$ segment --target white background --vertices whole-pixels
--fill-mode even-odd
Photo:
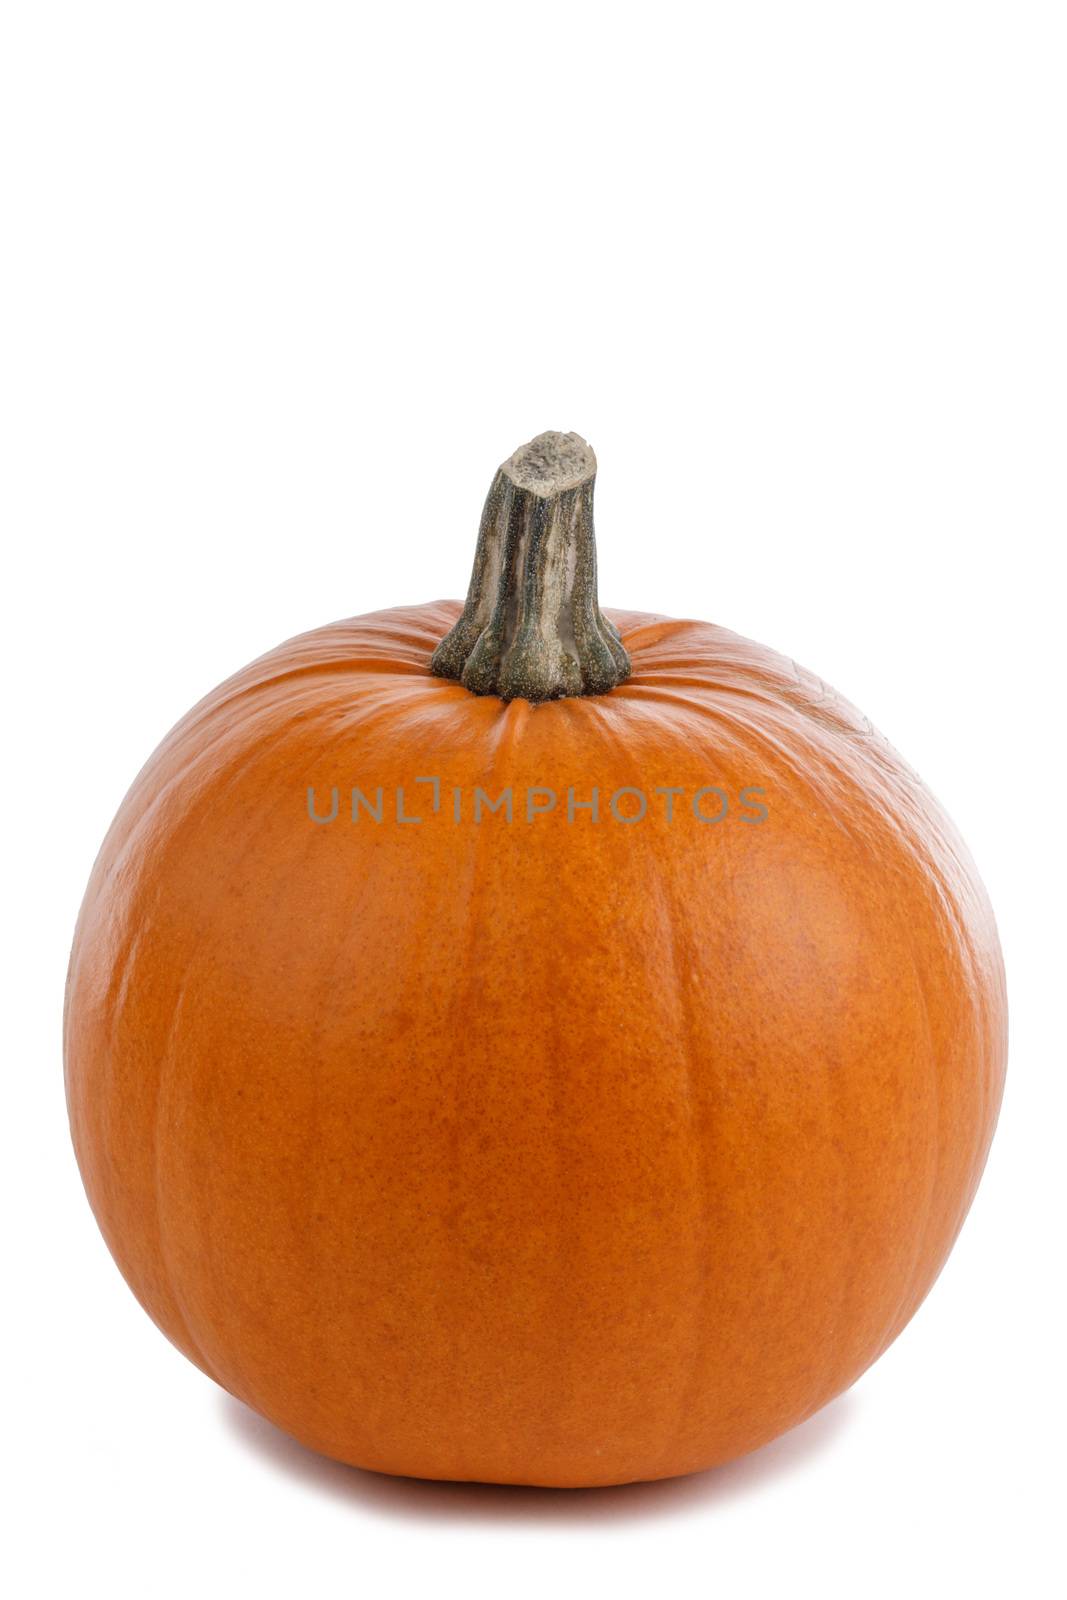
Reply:
[[[1067,14],[1059,4],[489,4],[15,3],[4,6],[0,53],[5,722],[5,1339],[6,1560],[17,1596],[512,1596],[1053,1594],[1060,1583],[1062,1401],[1064,726]],[[1008,1095],[984,1185],[948,1268],[909,1330],[852,1392],[800,1429],[742,1463],[676,1484],[576,1493],[437,1486],[379,1478],[318,1461],[236,1406],[166,1344],[120,1281],[86,1207],[66,1134],[60,1063],[61,989],[77,905],[98,843],[133,774],[171,723],[215,682],[284,637],[346,614],[464,592],[482,497],[498,461],[542,428],[577,429],[596,445],[603,602],[706,617],[775,645],[845,691],[924,774],[968,838],[1000,916],[1014,1021]]]

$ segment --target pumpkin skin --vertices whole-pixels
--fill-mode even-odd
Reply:
[[[140,1301],[171,1340],[217,1382],[306,1445],[345,1462],[394,1474],[549,1485],[600,1485],[693,1472],[750,1451],[809,1415],[853,1382],[903,1328],[933,1283],[971,1203],[995,1125],[1007,1051],[1003,972],[992,912],[964,845],[920,781],[853,708],[791,662],[718,626],[613,611],[633,674],[609,694],[532,704],[477,696],[428,672],[428,658],[461,609],[444,602],[348,620],[287,642],[212,692],[171,732],[132,786],[96,862],[73,943],[66,1020],[66,1073],[72,1133],[87,1192],[112,1254]],[[474,787],[514,790],[517,814],[470,815]],[[640,823],[617,823],[606,799],[624,785],[650,797]],[[712,784],[732,798],[720,824],[698,822],[689,797]],[[385,791],[383,821],[348,819],[353,785]],[[561,804],[527,823],[520,799],[530,785],[556,789]],[[760,786],[766,821],[748,824],[732,804],[745,786]],[[565,813],[567,787],[586,801],[598,785],[602,816]],[[316,826],[306,810],[309,784],[321,813],[339,785],[338,819]],[[656,786],[682,788],[669,823]],[[419,824],[395,820],[396,786]]]

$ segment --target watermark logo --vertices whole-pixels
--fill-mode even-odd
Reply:
[[[569,785],[564,791],[547,785],[530,785],[520,790],[508,785],[492,795],[480,785],[469,788],[446,784],[440,777],[415,777],[410,786],[400,785],[388,790],[382,785],[331,786],[327,789],[307,788],[306,813],[313,825],[324,826],[344,821],[366,825],[418,825],[433,815],[444,814],[456,825],[468,822],[479,826],[486,822],[531,825],[550,814],[565,815],[567,825],[611,823],[631,827],[654,817],[671,825],[683,821],[713,826],[731,819],[750,826],[764,824],[770,816],[763,785],[747,785],[732,793],[717,783],[693,788],[680,785],[657,785],[649,791],[628,784],[610,791]]]

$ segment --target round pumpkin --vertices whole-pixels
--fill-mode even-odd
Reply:
[[[592,451],[573,434],[535,439],[499,470],[486,503],[467,605],[441,601],[347,620],[286,642],[209,694],[165,739],[128,793],[94,867],[75,937],[67,992],[66,1071],[73,1139],[92,1207],[122,1273],[167,1336],[221,1385],[313,1449],[369,1469],[435,1478],[586,1486],[688,1473],[753,1450],[848,1387],[906,1325],[942,1266],[978,1184],[1002,1093],[1007,1019],[993,914],[963,843],[917,778],[854,708],[793,662],[716,625],[600,609],[596,597]]]

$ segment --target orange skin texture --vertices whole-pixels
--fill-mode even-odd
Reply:
[[[460,612],[442,602],[344,621],[285,643],[210,694],[168,736],[131,787],[96,862],[75,935],[66,1002],[66,1074],[73,1139],[89,1197],[111,1252],[140,1301],[171,1340],[217,1382],[309,1447],[358,1466],[418,1477],[582,1486],[687,1474],[751,1451],[806,1417],[852,1383],[906,1325],[943,1265],[979,1181],[1000,1103],[1007,1045],[1003,970],[992,912],[965,847],[928,791],[863,717],[795,664],[718,626],[610,611],[634,662],[631,679],[608,695],[536,705],[477,697],[428,673],[429,654]],[[692,791],[714,783],[729,792],[731,812],[714,826],[692,816]],[[516,817],[470,815],[474,786],[514,789]],[[614,822],[606,801],[623,784],[650,797],[640,824]],[[351,786],[384,789],[384,821],[348,819]],[[767,821],[745,824],[735,798],[744,786],[761,786]],[[556,788],[557,810],[525,821],[526,786]],[[568,785],[585,801],[598,785],[602,817],[565,816]],[[321,814],[339,786],[339,819],[316,826],[307,815],[308,784]],[[396,822],[392,794],[399,784],[418,825]],[[656,785],[684,787],[670,824]],[[417,777],[442,779],[440,812]],[[452,820],[452,786],[463,792],[462,822]]]

